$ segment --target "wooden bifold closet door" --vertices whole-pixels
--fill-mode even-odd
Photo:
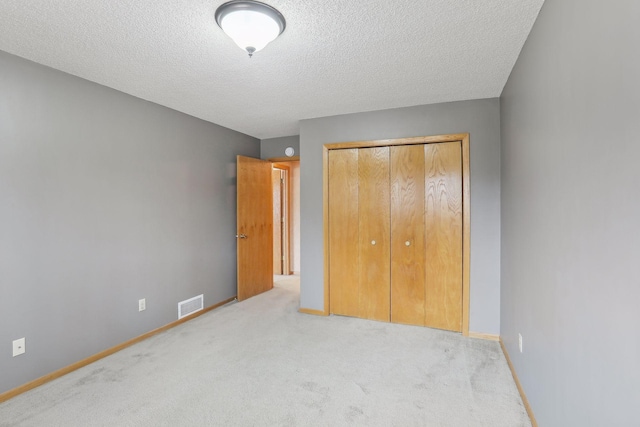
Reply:
[[[426,326],[461,332],[462,321],[462,168],[460,143],[449,142],[440,144],[425,144],[425,238],[426,242],[425,255],[425,270],[426,276],[425,291],[427,298],[425,321]]]
[[[329,242],[330,300],[331,312],[336,314],[360,317],[359,301],[360,297],[359,263],[360,257],[359,246],[358,165],[359,149],[345,149],[329,151],[328,167],[331,177],[329,181]]]
[[[389,163],[389,147],[359,148],[358,165],[359,247],[359,281],[360,285],[359,300],[359,317],[368,319],[389,321],[390,317],[389,307],[390,301],[390,268],[389,264],[390,248]]]
[[[329,151],[329,260],[330,312],[337,314],[458,331],[462,328],[462,157],[460,141],[433,144],[401,145],[386,147],[339,149]]]
[[[391,201],[391,235],[392,239],[391,258],[391,279],[392,285],[391,322],[419,325],[425,324],[425,206],[425,147],[421,145],[391,147],[390,167]]]

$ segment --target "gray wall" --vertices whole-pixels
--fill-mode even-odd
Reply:
[[[470,331],[498,334],[500,325],[500,254],[500,142],[499,99],[485,99],[479,100],[429,105],[305,120],[301,121],[301,285],[301,307],[319,310],[323,309],[323,220],[322,197],[322,146],[326,143],[459,133],[470,132],[471,206],[471,284]]]
[[[259,140],[110,89],[0,52],[0,393],[177,319],[177,302],[203,293],[206,307],[235,295],[236,266],[235,235],[235,154],[259,156]],[[11,358],[11,340],[26,336],[26,354]],[[147,309],[139,314],[137,300],[146,297]]]
[[[261,140],[261,159],[265,159],[281,157],[285,157],[285,149],[288,147],[293,147],[295,151],[295,156],[300,156],[300,137],[297,135],[293,136],[265,139]]]
[[[637,52],[640,39],[640,3],[636,0],[597,1],[593,0],[547,0],[502,95],[502,278],[501,333],[540,426],[637,426],[640,399],[640,276],[637,269],[640,256],[640,169],[637,164],[640,154],[640,57]],[[518,352],[517,333],[523,334],[523,354]]]

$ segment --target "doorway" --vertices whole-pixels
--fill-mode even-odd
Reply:
[[[277,276],[274,277],[274,234],[287,236],[280,243],[279,265],[284,276],[300,273],[300,170],[299,157],[262,160],[238,155],[236,180],[237,184],[237,293],[239,301],[249,298],[272,289]],[[274,232],[273,185],[274,176],[280,176],[285,183],[275,186],[285,197],[279,208],[289,219],[284,228],[277,228]],[[286,174],[274,174],[274,165],[279,169],[287,170]],[[282,220],[275,223],[281,227]],[[285,258],[284,263],[282,259],[283,253]]]
[[[299,159],[293,159],[289,161],[283,161],[279,159],[270,159],[272,163],[273,215],[273,267],[274,275],[286,275],[299,274],[300,270],[300,164]]]

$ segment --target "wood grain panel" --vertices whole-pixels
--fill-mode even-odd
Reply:
[[[328,164],[329,178],[328,188],[329,206],[328,218],[329,238],[329,280],[331,284],[330,295],[330,313],[352,316],[359,316],[359,288],[358,265],[359,259],[358,242],[358,149],[349,150],[333,150],[328,153]]]
[[[329,150],[324,146],[322,159],[323,165],[323,247],[323,278],[324,286],[323,293],[324,299],[323,310],[325,314],[330,314],[330,263],[329,226]]]
[[[282,220],[281,169],[274,168],[272,171],[273,205],[273,273],[279,275],[283,274],[282,269],[283,260],[282,242],[282,227],[281,229]]]
[[[459,141],[425,145],[425,186],[426,256],[425,268],[426,278],[426,307],[425,326],[460,332],[462,327],[462,170],[461,143]]]
[[[273,288],[273,221],[272,168],[270,162],[237,155],[237,234],[247,236],[237,239],[238,299],[240,301],[269,290]]]
[[[463,193],[462,197],[463,199],[463,270],[462,331],[463,336],[469,336],[469,320],[470,298],[470,225],[471,221],[470,208],[470,139],[469,134],[465,134],[462,140],[462,171],[463,175],[462,179]]]
[[[386,321],[390,320],[390,200],[389,173],[389,147],[359,148],[358,161],[358,195],[359,217],[359,249],[360,317],[368,319]]]
[[[329,179],[328,163],[329,153],[335,150],[354,149],[374,147],[390,147],[408,145],[420,145],[424,147],[424,144],[437,145],[444,143],[455,142],[462,145],[462,231],[463,235],[462,250],[462,331],[462,335],[469,335],[470,276],[469,272],[470,250],[470,199],[469,176],[469,145],[470,137],[468,133],[458,134],[442,135],[370,141],[359,141],[325,144],[323,148],[323,196],[324,246],[325,269],[324,271],[325,313],[329,313],[329,296],[330,288],[333,289],[333,283],[330,287],[329,260],[330,256],[329,241],[328,213],[329,209],[328,185]],[[427,201],[428,193],[425,186],[425,209]],[[437,263],[430,268],[435,271],[439,268]],[[432,205],[436,206],[436,200],[434,196]],[[425,320],[432,314],[425,313]],[[432,252],[439,253],[438,249],[434,251],[432,246]],[[459,327],[451,329],[460,331]],[[432,300],[437,296],[431,295]],[[446,327],[436,325],[434,327]],[[435,284],[439,283],[434,279]]]
[[[425,164],[424,147],[420,145],[390,147],[391,216],[391,322],[424,326],[425,320],[425,219],[424,215],[425,197]]]

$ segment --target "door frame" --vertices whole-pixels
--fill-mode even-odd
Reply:
[[[272,162],[272,169],[281,171],[280,192],[281,213],[280,230],[280,245],[281,257],[280,262],[282,275],[290,275],[290,231],[291,227],[290,222],[291,209],[290,204],[291,193],[290,186],[290,166],[285,163],[277,162]],[[273,226],[275,230],[276,225],[274,220]],[[275,241],[274,246],[275,249]]]
[[[291,249],[292,245],[291,241],[293,234],[292,207],[291,202],[293,198],[293,186],[291,182],[291,167],[288,163],[300,161],[300,156],[294,156],[290,157],[282,157],[268,158],[267,161],[271,162],[273,168],[277,168],[286,171],[285,185],[286,189],[285,200],[285,208],[286,212],[285,217],[285,230],[286,238],[283,238],[286,249],[283,249],[283,254],[285,258],[283,264],[283,270],[285,275],[292,275],[293,273],[291,259]]]
[[[462,257],[462,286],[462,336],[469,336],[470,277],[470,190],[469,133],[455,134],[417,137],[364,141],[329,143],[323,145],[323,228],[324,250],[324,310],[323,315],[330,315],[330,301],[329,294],[330,290],[329,275],[329,174],[329,150],[386,146],[409,145],[451,142],[461,142],[462,154],[462,203],[463,207],[462,224],[463,228]]]

